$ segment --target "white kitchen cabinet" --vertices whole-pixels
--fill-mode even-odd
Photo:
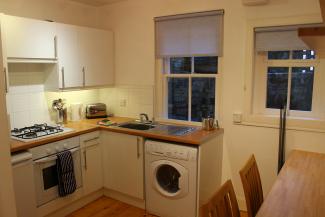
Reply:
[[[50,72],[45,81],[45,86],[47,90],[52,90],[72,88],[77,88],[112,85],[114,84],[114,65],[113,34],[111,31],[61,24],[56,24],[57,40],[58,66],[55,70]]]
[[[103,152],[104,172],[104,184],[105,188],[119,192],[129,196],[144,200],[144,183],[143,176],[144,178],[143,160],[144,153],[143,151],[144,147],[143,142],[143,138],[135,136],[124,134],[109,132],[103,132],[102,136],[102,140],[104,153]]]
[[[82,171],[83,177],[83,190],[85,195],[92,193],[103,188],[103,175],[102,158],[102,154],[99,136],[99,131],[90,133],[86,134],[80,136],[80,141],[82,152],[82,157],[83,173]]]
[[[82,65],[80,61],[79,47],[78,38],[78,27],[70,25],[62,24],[56,24],[57,40],[58,64],[59,75],[58,73],[59,84],[59,88],[62,89],[67,88],[82,87],[84,84],[83,74],[82,69]]]
[[[1,73],[2,72],[1,76],[4,76],[5,87],[5,92],[8,93],[9,91],[9,83],[8,76],[9,78],[8,71],[8,66],[7,61],[6,52],[4,48],[5,47],[4,40],[2,40],[4,37],[4,32],[2,28],[3,26],[4,19],[4,15],[2,14],[0,14],[0,55],[0,61],[2,61]]]
[[[80,26],[78,36],[79,34],[79,45],[80,61],[82,65],[82,69],[84,74],[85,84],[86,87],[95,86],[112,85],[114,82],[114,63],[113,34],[111,31],[82,27]]]
[[[3,20],[2,25],[4,32],[4,42],[6,54],[8,60],[21,59],[38,59],[55,60],[57,56],[56,55],[56,38],[54,24],[50,22],[32,19],[13,16],[3,15]]]

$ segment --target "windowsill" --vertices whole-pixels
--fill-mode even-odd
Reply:
[[[286,128],[288,130],[299,131],[312,132],[325,133],[325,120],[317,119],[313,118],[297,117],[287,117]],[[236,125],[251,126],[268,128],[279,129],[279,116],[273,115],[258,115],[254,114],[256,115],[247,115],[243,117],[243,121],[239,123],[233,123]]]

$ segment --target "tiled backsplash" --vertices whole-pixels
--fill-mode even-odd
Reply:
[[[99,91],[99,96],[100,101],[106,104],[109,112],[117,116],[122,116],[134,118],[138,118],[140,113],[147,113],[151,119],[153,116],[153,103],[154,105],[153,86],[133,86],[131,87],[126,87],[106,88]]]
[[[9,79],[10,83],[9,94],[7,94],[7,110],[10,117],[11,128],[18,127],[22,127],[36,123],[49,122],[49,114],[48,110],[45,96],[44,91],[44,74],[43,69],[44,65],[40,64],[9,64]]]
[[[52,101],[59,98],[66,99],[68,111],[68,117],[70,117],[70,110],[69,108],[71,103],[80,103],[84,105],[91,103],[101,102],[106,104],[108,108],[108,112],[118,116],[132,117],[137,118],[140,113],[147,113],[151,119],[153,116],[153,86],[120,87],[97,89],[75,91],[55,92],[44,92],[44,82],[45,76],[44,69],[45,65],[41,64],[9,64],[9,77],[10,85],[9,94],[7,94],[7,109],[10,116],[11,128],[18,128],[38,123],[54,123],[56,115],[54,110],[52,108]]]

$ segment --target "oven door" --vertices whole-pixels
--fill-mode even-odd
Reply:
[[[56,162],[57,156],[53,155],[47,157],[36,160],[34,163],[35,184],[36,188],[37,205],[38,207],[47,203],[59,197],[58,190],[58,178],[57,173]],[[77,188],[80,188],[82,185],[81,161],[80,158],[80,148],[78,147],[70,150],[72,154],[74,163],[74,170],[76,181]]]

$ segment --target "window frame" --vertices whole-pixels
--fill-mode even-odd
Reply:
[[[254,113],[254,103],[253,99],[254,93],[254,73],[255,63],[254,65],[255,57],[255,28],[268,27],[296,25],[300,25],[304,24],[309,25],[314,25],[319,23],[319,18],[312,15],[306,15],[302,16],[298,16],[281,18],[256,19],[247,21],[246,30],[246,35],[245,40],[246,44],[244,52],[245,55],[243,95],[244,99],[242,110],[236,111],[236,115],[241,115],[241,121],[233,123],[239,125],[278,129],[279,125],[279,114],[275,115],[266,115]],[[321,99],[319,107],[321,111],[321,114],[319,118],[305,118],[287,117],[287,129],[292,130],[308,132],[318,132],[325,133],[325,101]],[[323,54],[320,59],[319,69],[316,71],[325,71],[325,59]],[[319,73],[321,80],[315,82],[325,83],[325,75]],[[325,87],[318,85],[320,89],[315,91],[321,93],[325,91]]]
[[[215,78],[215,110],[214,108],[215,119],[218,119],[219,115],[218,111],[219,106],[218,93],[218,84],[219,84],[218,80],[220,72],[220,57],[218,57],[217,74],[195,74],[194,67],[194,58],[198,56],[185,56],[187,57],[191,57],[191,74],[171,74],[170,67],[170,58],[173,57],[168,57],[161,59],[162,63],[162,66],[160,71],[161,75],[162,83],[162,99],[163,97],[162,104],[163,108],[162,109],[162,113],[159,117],[163,119],[163,120],[180,123],[189,123],[195,125],[201,125],[201,122],[191,121],[192,108],[191,104],[192,100],[192,78]],[[171,119],[168,118],[168,78],[188,78],[189,80],[188,109],[188,121],[183,120]]]
[[[289,67],[288,76],[287,109],[287,113],[288,117],[301,118],[314,118],[316,119],[320,117],[319,104],[319,93],[318,89],[320,77],[319,69],[319,65],[320,61],[317,52],[315,59],[292,59],[292,51],[290,51],[290,59],[268,59],[268,52],[267,51],[263,52],[256,52],[255,57],[255,61],[256,67],[263,71],[254,70],[254,75],[260,77],[253,83],[260,82],[262,85],[258,88],[263,95],[256,100],[257,102],[254,102],[254,110],[258,113],[264,115],[270,115],[274,116],[279,114],[279,109],[268,108],[266,107],[267,87],[267,75],[268,67]],[[292,72],[292,67],[314,67],[314,83],[313,88],[312,107],[312,111],[306,111],[290,110],[290,96],[291,92]],[[262,75],[256,75],[256,73],[262,73]]]

